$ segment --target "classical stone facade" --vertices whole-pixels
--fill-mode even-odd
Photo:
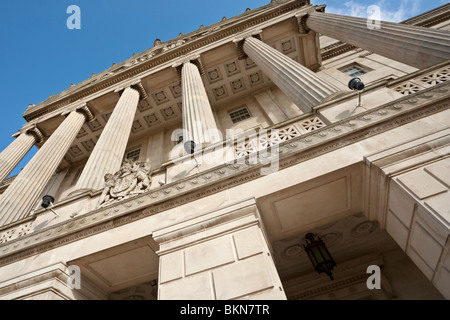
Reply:
[[[369,28],[365,19],[328,14],[325,7],[302,0],[279,0],[167,41],[156,40],[153,47],[37,105],[31,105],[23,114],[28,123],[15,134],[16,140],[0,154],[0,299],[107,299],[196,300],[261,299],[450,299],[450,35],[449,4],[400,23],[381,22],[380,28]],[[334,260],[333,279],[315,271],[305,249],[307,233],[322,239]],[[34,144],[40,149],[17,177],[6,177]],[[349,90],[349,80],[359,78],[364,84],[364,91]],[[43,195],[51,195],[52,203],[43,203]],[[370,288],[371,281],[380,282],[381,288]],[[368,270],[375,266],[381,271],[372,275]]]

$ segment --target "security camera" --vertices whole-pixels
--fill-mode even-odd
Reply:
[[[196,145],[194,141],[190,140],[191,141],[186,141],[184,144],[184,148],[188,154],[193,154],[195,149]]]
[[[49,195],[45,195],[42,200],[41,206],[46,209],[50,206],[49,205],[53,204],[54,200],[54,198],[53,197]]]
[[[364,89],[364,83],[358,78],[353,78],[349,81],[348,86],[351,90],[356,90],[360,91]]]

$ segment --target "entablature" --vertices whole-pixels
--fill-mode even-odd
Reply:
[[[64,107],[81,99],[90,100],[94,94],[111,90],[122,82],[135,77],[143,78],[146,72],[162,66],[166,68],[171,64],[173,60],[182,56],[207,47],[213,45],[238,33],[264,23],[272,24],[278,22],[277,18],[286,19],[293,15],[291,13],[310,5],[308,0],[286,0],[284,1],[274,1],[263,7],[249,11],[233,18],[227,19],[208,27],[202,27],[198,30],[166,42],[155,41],[154,47],[140,54],[136,55],[124,62],[114,66],[98,75],[94,75],[89,79],[37,105],[32,105],[24,112],[24,118],[28,121],[38,118]]]

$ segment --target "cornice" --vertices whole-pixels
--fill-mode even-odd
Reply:
[[[0,246],[0,265],[5,265],[36,254],[121,226],[164,211],[245,183],[252,180],[262,177],[261,172],[262,164],[251,165],[247,156],[245,163],[233,163],[225,164],[163,186],[146,193],[117,203],[113,205],[98,209],[39,231],[24,235]],[[445,82],[438,85],[404,97],[300,136],[277,145],[279,152],[279,170],[286,168],[349,145],[413,121],[450,108],[450,82]]]
[[[449,19],[450,19],[450,4],[446,4],[419,15],[406,20],[401,23],[420,26],[426,27],[430,27],[440,23]]]
[[[120,64],[123,66],[127,64],[135,64],[126,70],[106,79],[100,80],[95,85],[90,85],[88,80],[81,83],[81,90],[63,96],[59,99],[52,97],[53,101],[48,100],[27,109],[24,113],[25,120],[30,121],[50,112],[54,111],[109,87],[112,87],[122,82],[137,76],[142,73],[148,70],[181,57],[219,40],[226,38],[262,23],[309,4],[309,0],[290,0],[286,1],[273,1],[268,5],[252,10],[256,12],[247,19],[245,13],[236,17],[240,19],[228,26],[226,20],[208,27],[204,27],[200,29],[200,36],[196,37],[199,32],[197,31],[183,37],[187,38],[191,38],[191,40],[169,49],[164,53],[160,46],[155,47]],[[146,53],[153,52],[155,55],[146,59],[142,60]],[[180,39],[176,38],[167,42],[168,43],[175,42]],[[101,74],[107,74],[107,71]]]

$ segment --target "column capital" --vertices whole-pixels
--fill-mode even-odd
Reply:
[[[36,143],[40,143],[44,142],[44,136],[43,134],[37,126],[35,126],[32,128],[27,130],[26,133],[34,136],[36,140]]]
[[[263,30],[261,29],[254,29],[256,30],[252,30],[244,32],[236,36],[233,40],[234,43],[238,43],[250,37],[254,37],[260,40],[262,40],[262,34]]]
[[[37,127],[37,123],[36,122],[32,122],[27,124],[21,129],[19,131],[12,135],[13,138],[16,138],[23,134],[28,134],[32,135],[35,139],[36,143],[43,143],[45,138],[41,130]]]
[[[261,28],[256,30],[248,31],[237,36],[233,41],[234,45],[235,44],[238,51],[238,59],[241,60],[245,59],[247,56],[243,48],[244,47],[244,43],[246,39],[252,37],[262,40],[262,32]]]
[[[181,71],[183,67],[186,63],[191,63],[197,66],[201,75],[205,75],[205,70],[202,62],[200,54],[195,54],[197,55],[191,55],[183,58],[177,62],[172,65],[173,69],[174,67],[181,78]]]
[[[86,103],[85,105],[76,109],[76,111],[80,112],[81,113],[85,116],[87,122],[92,122],[95,118],[95,117],[90,109]]]
[[[61,113],[61,115],[67,117],[70,113],[74,112],[78,112],[84,115],[86,119],[87,122],[90,122],[94,120],[95,118],[94,114],[92,112],[88,106],[89,105],[85,102],[80,103],[68,109]]]
[[[325,8],[325,5],[320,5],[318,6],[312,6],[306,9],[304,9],[299,12],[293,16],[297,19],[298,25],[299,33],[303,35],[308,34],[310,30],[306,25],[306,21],[310,13],[315,12],[324,12]]]
[[[306,19],[308,18],[309,14],[310,13],[304,12],[298,14],[296,14],[295,17],[296,18],[298,23],[298,27],[299,33],[303,35],[308,34],[310,30],[306,25]]]
[[[141,79],[137,79],[139,80],[134,80],[130,82],[124,84],[118,87],[113,91],[118,94],[119,94],[119,97],[122,94],[125,89],[130,88],[136,90],[139,94],[141,100],[147,99],[148,97],[147,93],[145,90],[145,89],[142,84]]]

